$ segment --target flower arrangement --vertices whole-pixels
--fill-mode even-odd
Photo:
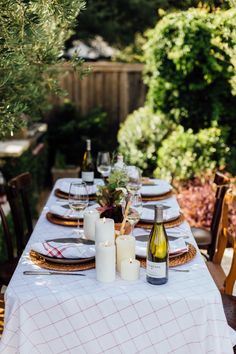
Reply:
[[[127,184],[129,179],[127,173],[124,169],[114,169],[110,175],[107,180],[107,183],[103,186],[98,186],[97,197],[97,201],[101,206],[100,210],[102,217],[108,217],[113,219],[117,223],[122,222],[123,218],[122,207],[122,203],[125,199],[128,193]]]

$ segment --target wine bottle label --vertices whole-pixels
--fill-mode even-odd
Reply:
[[[152,262],[148,260],[147,261],[147,267],[146,272],[147,270],[147,275],[154,278],[162,278],[166,277],[167,274],[166,273],[167,266],[166,262],[156,263],[158,262]]]
[[[81,176],[83,181],[86,182],[93,182],[94,180],[94,174],[93,170],[92,172],[86,172],[82,171],[82,175]]]

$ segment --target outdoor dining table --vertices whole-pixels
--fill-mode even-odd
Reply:
[[[117,273],[115,282],[103,283],[97,281],[95,269],[84,271],[85,276],[59,275],[43,275],[25,276],[23,271],[40,269],[29,259],[29,252],[33,243],[55,238],[74,237],[72,228],[53,224],[47,220],[46,215],[51,205],[59,202],[53,190],[41,214],[5,294],[6,307],[4,332],[0,342],[0,353],[5,354],[64,353],[68,354],[131,353],[187,354],[191,353],[198,354],[211,353],[226,354],[233,353],[230,332],[224,313],[220,294],[209,273],[199,250],[193,260],[177,268],[190,270],[186,272],[169,271],[169,279],[167,284],[160,286],[154,286],[146,282],[146,270],[141,268],[140,277],[136,282],[123,281]],[[179,232],[188,237],[187,241],[197,247],[188,224],[185,220],[181,225],[174,227],[173,231]],[[167,205],[178,207],[177,198],[173,195],[159,203]],[[54,188],[58,187],[62,180],[58,180]]]

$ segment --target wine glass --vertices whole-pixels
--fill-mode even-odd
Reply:
[[[130,194],[128,200],[129,205],[130,205],[127,216],[127,220],[131,226],[131,235],[133,235],[133,231],[136,224],[137,224],[141,217],[142,211],[142,199],[140,193],[136,193],[134,194]]]
[[[83,212],[87,207],[89,203],[89,199],[88,194],[86,183],[82,182],[72,182],[70,185],[69,192],[69,196],[68,201],[70,209],[73,211],[72,217],[78,217],[78,223],[77,227],[76,232],[80,233],[82,231],[80,228],[80,220],[83,216]]]
[[[111,169],[111,162],[110,153],[108,152],[98,152],[97,159],[97,169],[100,174],[101,174],[104,179],[110,175]]]
[[[141,171],[138,167],[134,166],[127,166],[126,168],[127,174],[129,179],[127,187],[130,193],[133,194],[137,193],[140,189],[142,185],[142,175]]]

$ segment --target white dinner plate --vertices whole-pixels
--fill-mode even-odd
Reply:
[[[48,261],[53,263],[64,264],[74,264],[85,263],[89,262],[96,259],[94,258],[96,257],[82,258],[77,258],[73,259],[69,258],[61,258],[51,257],[44,255],[40,253],[37,253],[41,256],[40,257]]]
[[[70,205],[66,202],[62,204],[55,204],[51,205],[50,210],[49,208],[50,213],[56,216],[57,217],[67,220],[74,220],[83,219],[84,217],[84,212],[72,211],[69,206]],[[99,207],[99,204],[94,204],[85,209],[87,210],[85,211],[95,210]]]
[[[156,184],[154,185],[144,185],[142,186],[140,191],[142,196],[147,197],[155,196],[159,196],[169,192],[172,190],[172,186],[167,182],[162,180],[154,180],[152,181]]]
[[[57,188],[62,192],[68,194],[69,194],[70,186],[70,182],[64,181],[62,181]],[[93,184],[94,185],[87,185],[87,187],[88,195],[92,195],[96,194],[97,190],[97,185]]]
[[[172,221],[176,219],[180,216],[180,210],[175,208],[168,208],[163,210],[163,214],[164,222],[167,222]],[[155,214],[154,208],[152,209],[143,207],[141,216],[140,221],[146,223],[153,223],[154,219],[154,212]]]

